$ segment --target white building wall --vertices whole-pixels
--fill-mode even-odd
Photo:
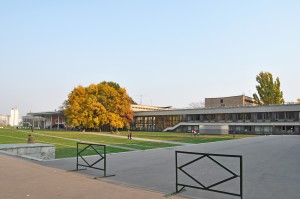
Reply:
[[[19,112],[17,108],[12,108],[11,111],[11,113],[9,121],[9,125],[12,126],[18,126],[19,124]]]

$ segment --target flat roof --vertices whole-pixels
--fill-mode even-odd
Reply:
[[[250,106],[246,106],[224,107],[211,107],[192,109],[193,108],[187,109],[163,110],[159,110],[143,112],[137,112],[133,115],[138,116],[145,116],[166,115],[172,115],[193,114],[208,114],[229,113],[243,113],[264,112],[274,112],[295,111],[300,111],[300,103],[296,104],[292,104],[276,105],[270,105]]]
[[[56,115],[64,115],[63,111],[54,111],[52,112],[41,112],[31,113],[27,113],[27,116],[41,116]]]

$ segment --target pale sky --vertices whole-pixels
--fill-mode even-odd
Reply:
[[[103,81],[114,81],[126,88],[128,93],[136,102],[148,105],[163,106],[172,106],[178,108],[188,107],[191,102],[203,101],[207,97],[221,97],[244,94],[251,97],[256,90],[256,76],[262,71],[267,71],[280,78],[284,99],[288,102],[296,101],[300,96],[300,1],[253,0],[249,1],[235,0],[185,0],[114,1],[50,0],[52,1],[30,0],[10,1],[0,0],[0,114],[10,114],[11,107],[18,107],[22,116],[30,112],[54,111],[61,105],[73,88],[79,85],[87,86],[92,83],[99,83]]]

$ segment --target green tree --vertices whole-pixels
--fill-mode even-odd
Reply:
[[[132,99],[128,95],[125,88],[121,88],[117,83],[111,82],[102,82],[96,85],[92,84],[87,87],[78,86],[68,95],[68,99],[65,103],[65,110],[64,112],[67,118],[69,124],[74,127],[97,129],[99,128],[107,130],[111,130],[111,128],[117,129],[129,126],[133,119],[133,112],[131,109],[131,105]]]
[[[253,96],[256,101],[257,104],[284,104],[283,93],[280,89],[280,82],[278,76],[275,81],[273,81],[273,77],[271,73],[267,72],[260,72],[260,74],[256,76],[256,80],[258,83],[258,85],[256,87],[258,94],[254,93]]]

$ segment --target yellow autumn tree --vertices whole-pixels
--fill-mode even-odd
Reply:
[[[131,109],[131,103],[133,103],[132,99],[128,95],[125,88],[121,88],[117,83],[111,82],[102,82],[96,85],[92,84],[87,87],[78,86],[68,95],[68,99],[66,103],[65,114],[71,126],[80,128],[99,129],[99,128],[105,130],[118,129],[129,126],[133,119],[133,113]]]

